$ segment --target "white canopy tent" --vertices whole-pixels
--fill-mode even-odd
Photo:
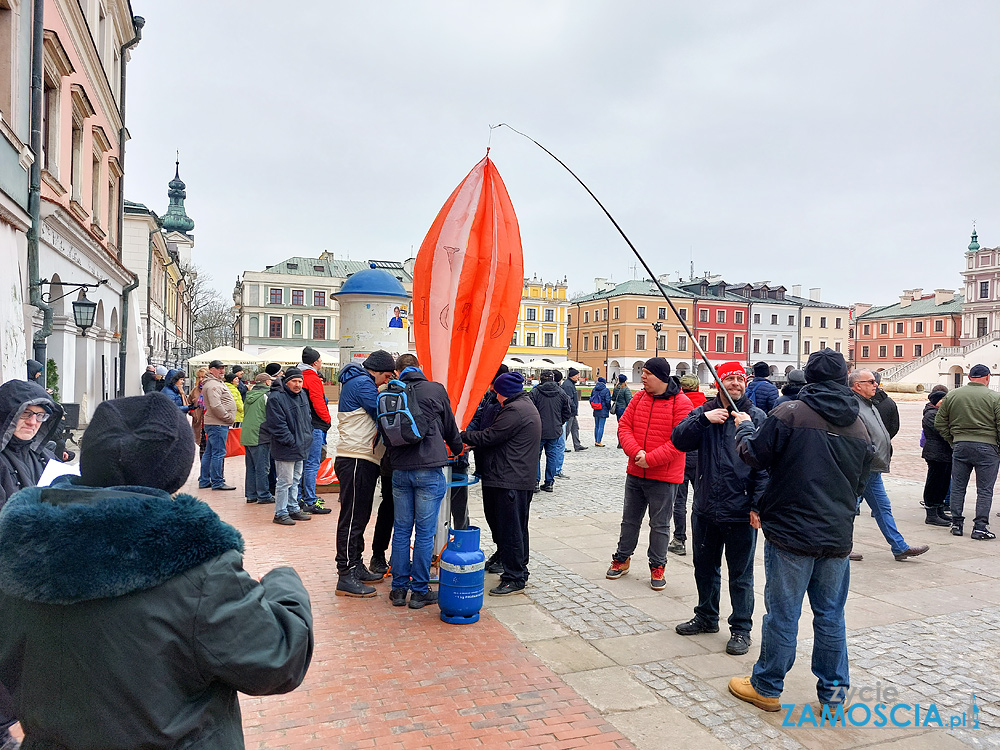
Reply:
[[[261,361],[258,357],[249,354],[243,351],[230,346],[221,346],[197,355],[189,360],[189,365],[196,368],[206,366],[213,360],[218,360],[224,363],[228,368],[232,365],[237,364],[248,366],[252,365],[255,366]]]
[[[265,365],[272,362],[284,365],[295,365],[302,362],[302,355],[303,347],[276,347],[258,354],[255,361],[261,365]]]
[[[573,368],[582,371],[589,371],[593,369],[591,367],[582,363],[571,360],[566,360],[562,361],[558,361],[549,366],[553,369],[566,370]]]

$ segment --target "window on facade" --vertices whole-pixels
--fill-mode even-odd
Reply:
[[[566,342],[566,346],[567,350],[571,349],[572,347],[572,341],[571,337],[568,336]]]
[[[608,307],[607,309],[606,307],[602,309],[602,316],[604,321],[608,321]]]
[[[584,336],[583,339],[583,351],[588,351],[589,349],[589,336]]]
[[[772,315],[771,316],[771,324],[773,325],[777,325],[778,323],[778,315],[774,314]]]
[[[101,175],[102,158],[100,152],[94,152],[92,158],[92,184],[91,207],[91,219],[93,224],[99,225],[100,209],[100,199],[103,182]]]
[[[915,321],[914,324],[914,332],[917,333],[922,333],[923,331],[923,321]]]
[[[887,355],[887,347],[883,345],[884,346],[879,346],[879,357],[884,359]]]
[[[988,319],[985,317],[977,318],[977,337],[982,337],[988,335]]]
[[[640,351],[645,350],[646,346],[646,338],[645,333],[636,333],[636,349]]]
[[[804,320],[803,327],[807,328],[811,327],[811,316],[804,316]]]
[[[511,345],[512,346],[516,347],[517,345],[517,332],[514,332],[512,336]]]
[[[313,305],[317,307],[326,307],[326,293],[322,291],[314,291],[314,296]]]
[[[548,308],[544,310],[544,318],[545,322],[554,322],[555,313],[554,309],[548,309]]]
[[[646,310],[645,306],[637,306],[637,310],[636,315],[637,319],[645,319],[646,315]]]
[[[895,333],[900,334],[904,333],[904,323],[902,322],[896,322],[895,327]]]
[[[681,320],[687,320],[687,312],[686,308],[683,308],[679,310],[679,316]]]
[[[291,293],[291,305],[304,305],[304,290],[298,289],[299,290],[293,289]]]
[[[664,351],[667,347],[667,337],[664,333],[657,336],[657,348]]]
[[[943,332],[943,323],[944,321],[939,319],[934,321],[934,332]]]
[[[752,350],[754,354],[760,353],[760,339],[753,339],[752,346]]]
[[[743,337],[737,335],[734,339],[734,344],[733,349],[734,353],[742,353],[743,349]]]
[[[571,312],[567,312],[567,325],[571,325],[572,323],[572,314]]]
[[[894,356],[897,358],[901,358],[903,355],[903,345],[898,345],[894,347]]]
[[[703,351],[707,350],[708,344],[708,335],[699,335],[699,345]]]
[[[867,346],[862,346],[862,358],[864,359],[868,359],[870,355],[870,348]]]
[[[593,345],[594,351],[599,351],[600,349],[600,345],[599,336],[595,333],[593,340]]]
[[[608,341],[607,336],[606,334],[602,334],[602,348],[603,350],[607,350],[608,346]]]
[[[827,348],[827,342],[824,340],[820,340],[819,345],[819,350],[823,350]]]
[[[700,309],[699,312],[699,321],[705,323],[709,322],[709,309]]]
[[[113,245],[116,240],[116,212],[118,203],[116,191],[116,183],[113,177],[108,182],[108,205],[107,228],[109,243]]]
[[[760,314],[754,314],[753,317],[753,323],[756,325],[760,324],[761,319]]]
[[[666,320],[667,316],[666,307],[658,307],[658,320]]]
[[[536,334],[532,333],[526,333],[526,346],[531,347],[535,346]]]
[[[530,307],[525,309],[525,319],[528,321],[536,321],[536,309]]]
[[[619,320],[619,309],[616,305],[613,309],[613,319],[617,320],[618,318]]]
[[[743,311],[734,311],[734,321],[736,325],[742,325],[744,321],[744,315]]]
[[[588,324],[589,320],[589,311],[584,311],[583,316],[584,314],[584,318],[583,322]]]
[[[811,341],[806,338],[803,342],[803,354],[806,355],[810,354],[811,346]]]
[[[293,323],[293,335],[297,337],[302,336],[302,320],[295,320]]]
[[[783,340],[782,345],[782,353],[786,355],[790,353],[790,340]]]
[[[282,304],[282,294],[283,290],[280,288],[269,288],[269,304]]]
[[[687,351],[687,339],[686,335],[680,334],[678,337],[677,351]]]
[[[716,336],[716,352],[725,352],[725,348],[726,340],[725,336]]]
[[[313,321],[313,331],[312,338],[316,340],[322,340],[326,339],[326,319],[318,319]]]
[[[545,333],[543,337],[544,339],[544,347],[554,347],[554,333]]]
[[[767,353],[769,354],[773,354],[775,350],[774,346],[774,342],[775,343],[773,339],[768,339],[767,342]]]
[[[979,287],[979,295],[980,299],[987,299],[989,296],[989,281],[981,281]]]
[[[717,310],[717,323],[726,323],[726,310]]]
[[[922,356],[922,344],[915,344],[913,350],[913,354],[914,358]]]
[[[795,324],[795,316],[793,315],[789,315],[788,318],[788,326],[794,326]]]
[[[59,90],[47,74],[44,79],[42,112],[43,116],[42,127],[42,168],[48,171],[55,176],[58,176],[58,145],[59,117]]]
[[[821,317],[820,318],[819,327],[822,328],[827,328],[827,319],[825,316]]]
[[[868,336],[871,334],[871,328],[870,324],[866,324],[864,325],[863,326],[863,335]]]
[[[841,329],[842,327],[842,318],[838,317],[836,318],[835,319],[835,329]]]
[[[886,323],[881,323],[879,327],[880,336],[881,335],[888,335],[888,324]]]
[[[79,202],[82,194],[81,187],[83,151],[83,131],[82,120],[78,120],[74,113],[71,135],[72,156],[70,178],[70,189],[72,200]]]
[[[619,347],[619,335],[617,332],[612,335],[613,349],[617,350]]]
[[[269,319],[269,337],[276,338],[282,338],[282,331],[283,319],[279,316],[271,316]]]

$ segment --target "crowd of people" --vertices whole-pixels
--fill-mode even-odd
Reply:
[[[143,377],[144,396],[106,401],[96,409],[82,438],[79,477],[59,477],[48,487],[37,487],[54,451],[62,408],[32,375],[0,387],[0,730],[18,719],[33,741],[72,746],[68,738],[170,735],[176,742],[210,730],[224,747],[240,732],[236,691],[263,694],[292,690],[302,680],[311,658],[313,638],[309,598],[293,569],[279,569],[254,582],[241,568],[242,538],[199,499],[175,494],[187,480],[200,447],[199,489],[232,492],[223,472],[231,428],[237,426],[244,451],[246,503],[274,506],[273,523],[284,527],[331,513],[317,494],[317,477],[332,421],[317,350],[305,346],[299,366],[269,365],[245,384],[243,368],[216,360],[196,372],[189,391],[184,371],[152,366]],[[763,529],[765,585],[760,654],[751,675],[730,680],[730,693],[767,711],[778,711],[785,676],[793,664],[801,605],[808,592],[814,620],[813,670],[821,703],[837,703],[849,681],[844,612],[854,551],[853,529],[865,501],[896,560],[905,562],[930,548],[906,543],[896,524],[881,475],[889,470],[899,411],[871,370],[849,370],[842,355],[828,349],[813,353],[803,370],[792,370],[779,394],[765,362],[754,364],[752,380],[738,361],[716,366],[719,390],[707,399],[697,378],[673,376],[664,357],[646,360],[634,395],[622,375],[611,390],[601,377],[587,399],[595,418],[594,447],[602,447],[606,420],[615,413],[618,447],[627,457],[621,531],[606,578],[627,575],[647,517],[649,586],[664,591],[668,554],[687,555],[687,498],[693,496],[689,528],[698,600],[691,618],[674,628],[682,637],[719,632],[722,560],[727,564],[731,610],[727,654],[747,654],[752,643],[756,533]],[[535,492],[554,492],[566,452],[586,450],[579,437],[579,372],[542,371],[539,384],[528,391],[523,376],[501,366],[466,430],[457,425],[445,387],[426,378],[415,355],[377,351],[340,369],[335,470],[341,489],[336,539],[337,595],[373,599],[377,583],[390,579],[389,603],[417,610],[437,601],[430,574],[437,517],[447,490],[445,466],[468,472],[470,449],[481,484],[485,519],[496,550],[484,566],[499,578],[489,595],[522,594],[529,578],[529,511]],[[926,522],[963,536],[966,485],[975,471],[977,494],[972,540],[993,540],[988,522],[1000,458],[1000,395],[988,388],[990,369],[978,364],[960,388],[934,387],[922,416]],[[125,635],[156,676],[156,688],[122,712],[97,675],[132,684],[119,639]],[[451,495],[453,528],[468,527],[467,491],[455,486]],[[382,484],[369,564],[364,563],[365,535]],[[86,694],[97,715],[65,711]],[[59,642],[57,659],[41,645]],[[382,400],[388,392],[406,395],[401,401]],[[188,720],[175,721],[182,703]],[[405,413],[409,432],[397,430]]]

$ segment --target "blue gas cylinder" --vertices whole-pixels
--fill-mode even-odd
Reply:
[[[442,621],[453,624],[470,624],[479,621],[484,593],[485,555],[480,548],[480,528],[472,526],[465,530],[450,529],[450,539],[439,560],[439,583],[438,600]]]

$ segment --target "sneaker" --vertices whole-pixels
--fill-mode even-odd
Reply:
[[[630,558],[629,558],[622,562],[613,559],[612,563],[606,574],[606,579],[615,579],[619,578],[628,572],[630,565]]]
[[[369,570],[362,562],[355,567],[353,572],[356,578],[363,583],[377,583],[384,580],[384,574],[379,574]]]
[[[748,652],[751,644],[751,639],[749,634],[741,632],[733,632],[730,639],[727,644],[726,649],[726,653],[732,655],[743,655]]]
[[[485,567],[485,572],[492,574],[501,575],[503,572],[503,566],[498,552],[492,555],[486,562]]]
[[[389,572],[389,566],[383,554],[373,554],[368,567],[373,574],[378,574],[384,576]]]
[[[589,447],[587,446],[582,445],[574,449],[576,451],[583,451],[587,449]]]
[[[256,498],[246,498],[246,503],[249,504],[255,504],[258,502]]]
[[[524,583],[517,583],[510,581],[502,582],[496,587],[489,590],[489,596],[503,596],[523,593],[525,588]]]
[[[688,621],[675,626],[675,632],[684,636],[688,636],[706,633],[715,633],[719,632],[718,624],[710,625],[697,616]]]
[[[988,526],[976,528],[970,533],[970,538],[974,540],[992,540],[996,539],[996,535],[989,530]]]
[[[297,521],[307,521],[311,520],[311,515],[300,510],[293,513],[289,513],[288,517],[293,519]]]
[[[664,566],[658,566],[651,569],[650,578],[650,584],[652,589],[658,591],[663,590],[666,586],[664,575]]]
[[[764,711],[775,712],[781,710],[780,697],[769,697],[761,696],[752,686],[749,675],[744,677],[735,677],[730,680],[728,687],[730,693],[735,697],[741,700],[752,704]]]
[[[273,497],[268,497],[270,498],[260,499],[256,500],[257,504],[274,504],[275,502],[275,498]]]
[[[963,523],[960,521],[955,521],[953,520],[951,528],[951,534],[955,536],[963,536]]]
[[[408,589],[404,588],[392,588],[389,597],[392,606],[400,607],[405,606],[408,592]]]
[[[903,561],[910,557],[918,556],[928,551],[930,547],[927,545],[920,545],[909,547],[901,553],[894,556],[896,561]]]
[[[667,547],[668,552],[681,556],[686,556],[686,549],[685,542],[674,537]]]
[[[556,474],[555,475],[556,478],[567,479],[570,477],[562,472],[560,472]]]
[[[438,592],[428,588],[428,591],[423,593],[417,592],[411,592],[410,599],[408,605],[410,609],[419,609],[429,604],[437,603],[438,599]]]
[[[276,524],[283,525],[295,525],[295,521],[291,519],[288,515],[283,515],[281,516],[275,516],[272,522]]]
[[[299,512],[310,514],[309,505],[303,501],[299,501],[297,507]]]
[[[544,492],[553,492],[554,490],[554,486],[553,484],[549,484],[545,483],[547,484],[542,484],[539,489]]]
[[[339,577],[335,592],[335,596],[345,596],[357,598],[371,598],[376,596],[377,592],[375,588],[367,585],[358,580],[353,571],[349,571]]]
[[[324,515],[332,513],[331,509],[323,507],[318,502],[313,504],[307,504],[303,507],[305,511],[313,515]]]

